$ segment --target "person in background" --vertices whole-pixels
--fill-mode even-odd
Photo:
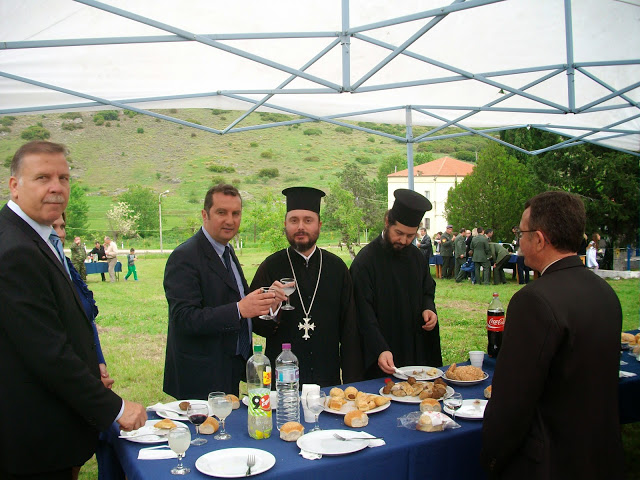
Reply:
[[[457,278],[459,274],[461,266],[465,263],[466,259],[466,230],[462,228],[459,233],[456,237],[454,243],[454,256],[455,260],[454,273],[454,278],[458,279]]]
[[[420,223],[426,211],[432,209],[429,200],[412,190],[399,189],[394,192],[395,200],[393,206],[385,216],[385,228],[381,235],[360,250],[350,268],[353,283],[360,331],[363,339],[364,359],[367,379],[394,373],[395,365],[427,365],[437,367],[442,365],[438,319],[435,304],[435,282],[431,276],[429,264],[413,243]]]
[[[594,270],[599,268],[597,260],[597,247],[595,242],[591,241],[588,245],[586,252],[586,264],[587,268],[594,269]]]
[[[435,245],[435,253],[440,254],[441,240],[442,232],[437,232],[433,240],[433,242]]]
[[[97,256],[97,260],[99,261],[106,260],[105,249],[104,251],[104,246],[101,245],[99,241],[96,241],[94,247],[89,253],[93,260],[95,254]],[[101,277],[103,282],[106,281],[105,275],[104,272],[101,272]]]
[[[86,282],[86,278],[87,274],[86,272],[85,261],[87,254],[85,247],[81,242],[80,237],[75,237],[73,242],[70,247],[71,255],[71,261],[83,281]]]
[[[440,252],[443,259],[443,264],[442,277],[446,279],[452,278],[453,270],[453,249],[453,225],[447,225],[445,232],[441,235]]]
[[[509,260],[510,256],[508,250],[499,243],[492,242],[494,233],[493,229],[487,229],[486,235],[490,242],[489,244],[492,258],[494,259],[493,274],[493,281],[494,285],[502,284],[506,284],[506,280],[504,272],[504,267]]]
[[[420,230],[421,236],[420,243],[419,241],[418,247],[424,256],[429,264],[430,259],[433,255],[433,246],[431,240],[426,230],[423,226]]]
[[[470,252],[472,252],[472,259],[475,265],[475,275],[477,284],[481,284],[481,278],[483,278],[482,284],[486,285],[490,285],[491,252],[488,239],[484,234],[484,229],[481,227],[477,227],[477,235],[473,236],[470,247]],[[482,268],[483,277],[480,277],[480,268]]]
[[[608,283],[588,270],[577,255],[586,221],[584,204],[579,196],[559,191],[550,191],[535,196],[526,203],[517,233],[527,265],[542,274],[537,280],[517,291],[509,301],[503,339],[492,382],[492,393],[484,414],[481,459],[491,478],[508,479],[623,479],[623,454],[620,428],[618,392],[622,311],[617,295]],[[596,407],[589,399],[596,399]]]
[[[117,261],[117,254],[118,252],[116,242],[112,241],[111,237],[105,236],[104,240],[105,250],[105,256],[108,263],[108,270],[110,278],[111,283],[115,282],[115,268]]]
[[[125,281],[127,281],[129,276],[133,274],[135,282],[136,281],[138,281],[137,271],[135,263],[136,259],[137,261],[137,257],[135,254],[135,249],[131,247],[130,252],[127,256],[128,270],[127,274],[125,277]]]

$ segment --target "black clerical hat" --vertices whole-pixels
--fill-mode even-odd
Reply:
[[[282,194],[286,196],[287,200],[287,212],[294,210],[308,210],[320,214],[320,208],[321,198],[325,196],[324,192],[318,189],[310,187],[290,187],[282,191]]]
[[[421,222],[425,212],[433,209],[430,201],[423,196],[414,191],[406,189],[398,189],[394,191],[395,201],[391,210],[392,214],[396,221],[409,227],[419,226]]]

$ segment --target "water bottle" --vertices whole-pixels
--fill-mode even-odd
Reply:
[[[282,345],[282,352],[276,359],[276,379],[277,399],[276,424],[278,431],[286,423],[291,421],[296,422],[300,421],[299,373],[298,359],[291,351],[291,346],[288,342]]]
[[[495,358],[498,356],[502,341],[503,333],[505,322],[505,312],[500,300],[499,299],[499,293],[493,293],[493,298],[488,307],[487,316],[487,327],[488,343],[487,352],[490,357]]]
[[[271,383],[271,367],[269,359],[262,352],[262,345],[254,345],[254,355],[249,358],[246,366],[246,370],[248,397],[248,432],[251,437],[255,439],[265,439],[271,437],[272,427],[272,415],[270,399]]]

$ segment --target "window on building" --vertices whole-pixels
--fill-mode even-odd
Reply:
[[[428,231],[430,228],[430,218],[425,218],[424,221],[424,226]]]
[[[424,194],[425,198],[429,200],[430,200],[430,191],[425,191]]]

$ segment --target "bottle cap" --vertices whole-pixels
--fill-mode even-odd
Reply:
[[[494,292],[493,295],[493,297],[499,297],[499,294],[496,292]]]
[[[262,353],[262,345],[256,344],[258,345],[254,345],[254,353]]]
[[[289,343],[283,343],[282,345],[282,349],[285,350],[291,350],[291,344]]]

